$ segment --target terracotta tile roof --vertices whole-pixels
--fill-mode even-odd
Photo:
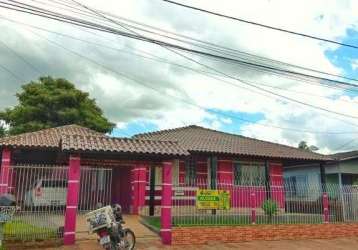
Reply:
[[[189,154],[186,150],[179,146],[177,142],[161,141],[144,140],[124,138],[113,138],[106,135],[87,128],[76,125],[68,125],[64,126],[16,135],[0,138],[0,146],[6,146],[24,148],[56,148],[68,151],[72,150],[77,151],[107,152],[130,153],[147,154],[170,155],[184,156]]]
[[[134,138],[143,139],[177,141],[179,145],[191,152],[214,153],[234,154],[248,156],[294,159],[299,160],[333,160],[328,156],[319,154],[280,144],[260,140],[233,134],[226,133],[201,127],[199,126],[191,125],[191,126],[154,132],[135,135]]]
[[[85,135],[100,136],[102,137],[106,135],[95,131],[88,128],[82,127],[78,125],[66,125],[58,127],[54,128],[51,128],[33,132],[25,133],[17,135],[0,138],[0,146],[25,147],[30,147],[53,148],[58,148],[59,146],[62,135],[68,134],[69,135]]]
[[[177,142],[166,141],[146,140],[123,138],[100,137],[96,136],[76,135],[62,135],[62,150],[67,151],[79,151],[102,152],[110,152],[127,153],[146,154],[167,155],[171,155],[184,156],[189,154],[186,150],[179,146]]]
[[[354,151],[343,152],[339,153],[331,154],[330,157],[333,158],[337,160],[346,160],[358,158],[358,150],[354,150]]]

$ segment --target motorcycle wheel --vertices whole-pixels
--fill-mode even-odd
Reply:
[[[105,245],[102,247],[106,250],[117,250],[118,249],[114,244],[110,243]]]
[[[126,245],[125,249],[128,250],[133,250],[135,246],[136,240],[134,232],[129,229],[125,229],[124,232],[124,236],[123,240],[125,241],[125,247]]]

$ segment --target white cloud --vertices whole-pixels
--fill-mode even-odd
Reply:
[[[355,59],[351,61],[351,66],[353,70],[357,70],[358,68],[358,59]]]

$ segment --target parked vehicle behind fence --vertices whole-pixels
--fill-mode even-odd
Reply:
[[[24,202],[25,206],[30,207],[56,206],[65,206],[66,204],[67,185],[67,181],[63,179],[38,179],[26,193]]]

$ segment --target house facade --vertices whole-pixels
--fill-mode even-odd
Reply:
[[[293,166],[287,167],[284,172],[284,180],[291,183],[293,182],[302,187],[322,187],[322,184],[333,185],[337,185],[341,187],[348,186],[353,186],[358,185],[358,151],[348,151],[350,152],[345,152],[333,154],[328,156],[333,160],[323,166],[323,170],[319,164],[304,164]],[[302,196],[304,195],[311,199],[317,199],[309,190],[302,188],[300,190]]]
[[[150,215],[159,214],[161,218],[161,235],[164,243],[171,243],[171,219],[173,203],[179,206],[194,205],[195,188],[210,189],[224,189],[230,191],[231,208],[260,207],[264,201],[269,198],[277,202],[281,209],[285,209],[284,184],[283,174],[288,167],[300,165],[318,165],[322,174],[324,166],[333,161],[330,157],[279,144],[222,132],[192,125],[185,127],[136,135],[131,138],[115,138],[75,125],[69,125],[40,131],[1,138],[0,143],[2,154],[0,177],[0,193],[13,193],[20,204],[24,204],[25,194],[40,180],[44,182],[50,180],[65,180],[67,192],[64,221],[64,244],[73,244],[75,239],[77,214],[79,210],[93,209],[99,204],[120,203],[125,212],[136,214],[144,212]],[[35,195],[41,195],[41,190],[35,190]]]

